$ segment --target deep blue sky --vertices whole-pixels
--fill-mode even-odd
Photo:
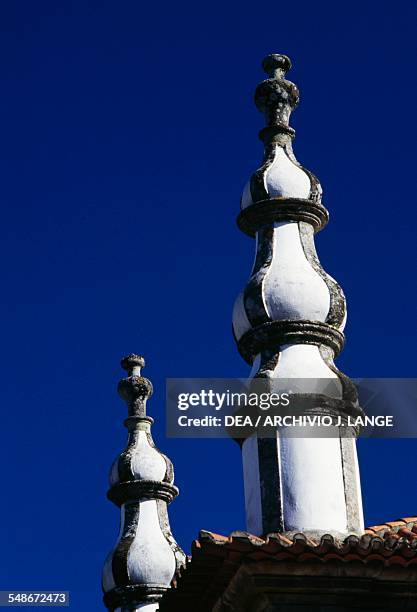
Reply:
[[[181,495],[171,506],[171,522],[178,541],[187,551],[200,528],[226,533],[244,527],[240,450],[233,442],[165,439],[164,432],[164,389],[166,377],[244,376],[249,370],[238,354],[231,335],[231,308],[237,294],[248,279],[255,244],[235,227],[242,186],[262,157],[257,132],[263,122],[252,101],[253,90],[262,77],[260,63],[266,52],[285,52],[295,64],[289,76],[301,88],[301,103],[293,117],[296,155],[321,179],[332,222],[316,239],[322,265],[341,282],[348,299],[347,343],[338,363],[351,376],[416,376],[416,84],[416,9],[411,2],[288,3],[186,2],[3,2],[0,16],[1,106],[0,130],[2,227],[0,244],[2,296],[2,420],[1,589],[67,589],[72,591],[74,610],[100,609],[100,575],[102,562],[117,536],[119,513],[105,498],[109,465],[125,443],[124,406],[116,393],[120,357],[131,351],[143,353],[156,391],[148,408],[157,421],[153,432],[160,447],[173,459]],[[414,481],[417,441],[361,441],[360,455],[367,524],[417,514],[417,495]]]

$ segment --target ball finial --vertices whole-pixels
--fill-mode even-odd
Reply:
[[[145,367],[145,362],[144,357],[133,353],[132,353],[124,357],[121,361],[121,367],[128,372],[131,376],[134,371],[140,373],[141,368]]]
[[[290,70],[292,65],[289,57],[283,54],[268,54],[264,59],[262,63],[263,68],[270,78],[280,75],[278,74],[284,75],[289,70]]]

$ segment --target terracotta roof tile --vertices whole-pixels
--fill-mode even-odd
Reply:
[[[273,533],[261,538],[242,531],[234,531],[228,537],[206,531],[201,531],[198,539],[192,544],[192,556],[177,574],[172,584],[173,589],[164,596],[168,604],[173,596],[186,598],[197,591],[200,598],[202,591],[206,592],[207,598],[214,597],[213,593],[222,592],[242,563],[251,563],[263,561],[305,563],[379,563],[383,566],[409,567],[417,565],[417,517],[414,516],[367,528],[362,536],[350,535],[341,541],[326,533],[319,539],[312,538],[302,533],[297,533],[291,536]]]
[[[389,528],[393,530],[397,530],[398,529],[406,524],[406,522],[404,519],[400,519],[396,521],[391,521],[386,523],[386,524]]]
[[[416,523],[417,521],[417,516],[414,516],[410,517],[406,517],[402,519],[404,522],[409,523]]]

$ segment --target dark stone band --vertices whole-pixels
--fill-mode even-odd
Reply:
[[[256,232],[262,227],[278,221],[302,221],[312,224],[316,233],[324,228],[328,221],[329,217],[327,209],[322,205],[308,199],[286,198],[273,198],[259,201],[242,210],[238,216],[237,221],[239,229],[251,237],[255,237]]]
[[[124,587],[117,587],[106,593],[103,597],[103,604],[111,611],[129,606],[139,606],[140,604],[145,602],[150,603],[158,601],[168,589],[165,585],[151,585],[153,586],[141,585],[128,585]]]
[[[134,431],[139,423],[143,423],[144,422],[149,423],[150,427],[152,424],[153,426],[154,420],[152,417],[148,416],[131,415],[126,418],[124,422],[125,427],[130,431]]]
[[[142,499],[160,499],[169,504],[179,493],[178,488],[166,482],[154,481],[128,481],[119,483],[110,488],[107,494],[108,499],[119,506],[129,501],[133,502]]]
[[[277,125],[264,127],[264,128],[260,130],[259,135],[259,139],[266,144],[272,141],[276,137],[282,134],[288,135],[291,139],[295,137],[295,130],[291,127],[283,123],[278,123]]]
[[[250,365],[257,354],[265,350],[272,349],[276,349],[285,344],[304,344],[325,345],[332,349],[336,357],[342,349],[344,344],[344,334],[325,323],[302,320],[295,321],[291,320],[283,320],[264,323],[247,331],[240,339],[237,343],[240,354]]]

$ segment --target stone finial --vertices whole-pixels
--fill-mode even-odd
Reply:
[[[263,164],[253,173],[244,190],[238,222],[240,229],[257,240],[255,262],[248,282],[236,301],[233,316],[233,330],[238,349],[245,360],[253,366],[252,373],[253,378],[280,379],[331,379],[337,390],[329,401],[345,416],[351,411],[360,414],[355,387],[337,368],[333,360],[343,348],[346,313],[345,297],[340,286],[322,267],[315,249],[314,235],[326,225],[329,216],[321,201],[321,188],[315,176],[298,162],[292,150],[293,130],[288,126],[290,112],[298,104],[298,88],[284,77],[291,64],[287,56],[273,54],[264,59],[263,66],[269,77],[256,88],[255,99],[257,107],[265,114],[267,125],[260,133],[265,146]],[[299,531],[345,533],[361,533],[363,522],[355,442],[353,438],[308,439],[286,437],[281,427],[276,429],[276,439],[258,439],[257,434],[245,440],[242,446],[248,531],[260,535],[273,531]]]
[[[134,354],[130,354],[121,360],[121,366],[128,372],[128,377],[121,379],[118,386],[118,391],[123,400],[127,402],[128,408],[129,418],[142,417],[146,417],[146,403],[153,393],[153,387],[151,382],[146,378],[141,375],[141,370],[145,365],[145,361],[143,357]]]
[[[151,434],[152,418],[146,415],[146,402],[152,393],[152,383],[140,375],[145,363],[143,357],[131,353],[120,362],[129,375],[120,381],[118,388],[120,396],[127,402],[129,417],[124,421],[129,432],[127,447],[114,462],[110,474],[110,488],[107,497],[120,508],[122,514],[120,535],[115,547],[106,560],[103,575],[104,602],[109,610],[136,610],[145,606],[149,612],[158,609],[158,601],[169,587],[174,573],[185,562],[185,556],[172,535],[166,506],[178,495],[178,489],[174,485],[174,472],[172,462],[156,448]]]
[[[241,200],[242,211],[238,221],[239,227],[246,233],[254,237],[258,227],[266,220],[279,220],[286,217],[290,210],[294,219],[313,221],[315,232],[323,228],[328,219],[328,212],[321,204],[322,189],[315,175],[300,164],[293,153],[292,142],[295,135],[294,129],[289,126],[290,115],[299,102],[299,91],[295,84],[285,78],[286,73],[292,65],[287,55],[271,54],[264,59],[263,66],[269,77],[258,85],[255,92],[255,101],[257,108],[265,115],[266,125],[258,134],[264,145],[264,158],[261,166],[253,173],[245,187]]]
[[[262,65],[269,78],[261,82],[256,89],[255,94],[255,102],[258,109],[265,114],[266,121],[268,128],[276,128],[272,129],[262,130],[261,135],[261,139],[265,140],[281,132],[294,136],[295,131],[288,127],[290,114],[298,103],[299,99],[299,91],[295,84],[285,79],[286,72],[291,68],[291,61],[286,55],[274,54],[270,54],[263,61]]]

